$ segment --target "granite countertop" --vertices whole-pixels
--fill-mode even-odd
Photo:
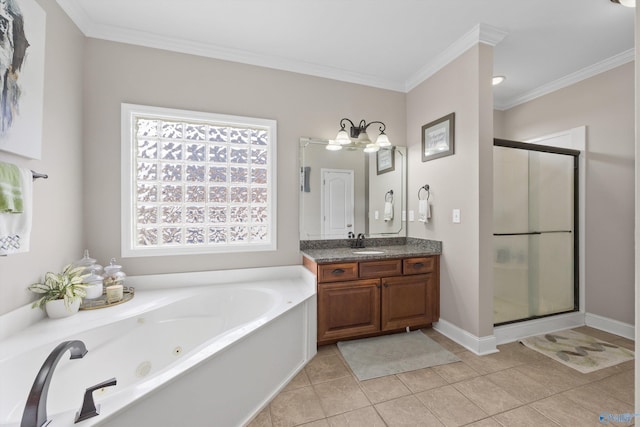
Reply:
[[[436,255],[440,255],[442,251],[442,247],[441,242],[430,240],[407,238],[405,244],[397,244],[397,241],[389,242],[391,245],[384,245],[384,242],[374,242],[370,245],[369,240],[365,240],[365,248],[352,248],[347,245],[336,247],[336,243],[327,245],[332,247],[325,247],[321,244],[310,247],[305,247],[302,245],[301,252],[303,255],[317,263],[349,262],[358,261],[365,261]],[[367,252],[382,252],[380,253],[365,253]]]

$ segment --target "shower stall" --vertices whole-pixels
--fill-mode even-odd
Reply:
[[[512,141],[495,139],[493,152],[494,162],[494,220],[493,225],[494,258],[494,324],[499,325],[538,318],[578,310],[578,161],[579,151]]]

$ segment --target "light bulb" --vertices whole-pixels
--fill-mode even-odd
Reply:
[[[629,7],[635,7],[636,5],[636,1],[634,0],[619,0],[619,3],[624,6]]]
[[[492,79],[492,85],[495,86],[500,84],[506,80],[506,77],[504,76],[494,76]]]
[[[372,142],[369,137],[366,131],[362,130],[359,134],[357,141],[358,144],[371,144]]]

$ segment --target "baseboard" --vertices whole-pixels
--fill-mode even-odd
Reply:
[[[635,340],[635,326],[612,319],[589,313],[585,313],[585,325],[626,338],[631,340]]]
[[[497,345],[513,342],[523,338],[566,329],[569,329],[585,325],[585,314],[581,312],[570,313],[526,321],[500,326],[494,327],[494,335],[496,339]]]
[[[461,345],[477,355],[485,355],[498,352],[496,345],[496,340],[494,335],[482,337],[478,337],[459,327],[445,320],[441,319],[438,322],[433,324],[433,328],[450,339]]]

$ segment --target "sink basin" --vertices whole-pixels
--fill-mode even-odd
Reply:
[[[352,253],[356,254],[363,255],[368,255],[383,254],[384,252],[385,251],[371,250],[365,250],[361,251],[355,251]]]

